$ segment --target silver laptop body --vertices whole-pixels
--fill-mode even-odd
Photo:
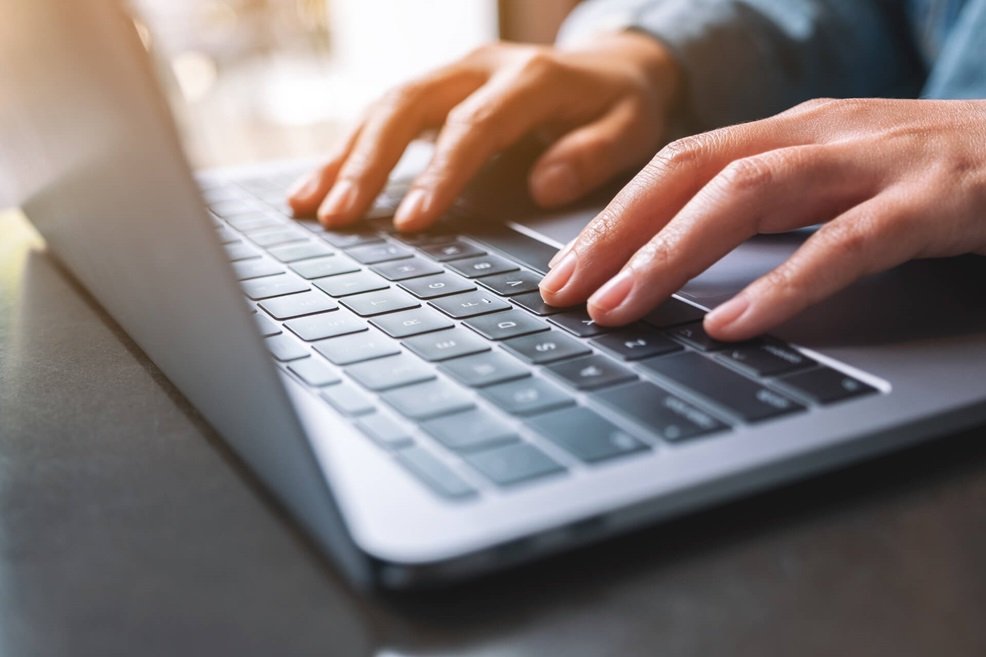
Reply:
[[[437,584],[503,567],[902,447],[986,420],[986,264],[981,257],[915,263],[867,280],[791,322],[775,334],[802,354],[870,392],[839,403],[816,404],[792,394],[800,410],[763,422],[729,422],[728,414],[711,413],[729,427],[694,440],[663,440],[611,410],[602,413],[645,446],[627,457],[593,463],[574,457],[533,429],[525,416],[506,420],[519,437],[564,466],[558,475],[515,486],[498,486],[407,420],[415,444],[459,474],[475,493],[456,500],[434,493],[387,448],[381,447],[270,355],[255,323],[256,301],[246,303],[219,235],[228,229],[209,214],[198,184],[234,189],[238,199],[274,216],[278,213],[239,181],[284,177],[281,167],[263,166],[192,176],[169,113],[133,25],[113,0],[1,0],[4,18],[0,27],[0,202],[22,207],[56,256],[199,410],[355,582],[392,588]],[[803,234],[752,240],[692,282],[678,296],[691,306],[711,308],[793,251]],[[464,237],[508,258],[513,236],[527,249],[534,239],[547,252],[574,236],[592,212],[569,212],[512,223],[493,240],[481,234]],[[629,364],[640,380],[662,384],[662,376]],[[478,407],[494,410],[496,405],[475,391],[465,390]],[[589,404],[590,392],[571,392],[576,403]],[[555,380],[543,368],[532,367],[535,379]],[[392,410],[371,394],[383,414]]]

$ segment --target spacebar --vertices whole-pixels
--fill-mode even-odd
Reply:
[[[554,247],[515,231],[502,224],[495,225],[478,225],[474,231],[471,226],[464,234],[471,239],[503,252],[512,259],[533,269],[543,274],[548,272],[548,263],[558,250]]]

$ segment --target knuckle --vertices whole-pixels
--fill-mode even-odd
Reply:
[[[793,299],[806,299],[807,293],[802,279],[792,265],[785,263],[768,272],[761,281],[761,285],[767,290],[771,296]]]
[[[518,56],[517,69],[521,74],[535,78],[541,78],[548,75],[557,68],[557,60],[553,54],[547,49],[539,47],[528,47]]]
[[[416,82],[409,82],[393,88],[386,92],[377,103],[377,107],[386,112],[396,113],[404,111],[418,104],[423,96],[423,84]]]
[[[471,104],[465,103],[457,106],[448,113],[446,120],[446,125],[458,130],[466,131],[481,130],[490,126],[494,121],[496,114],[496,107],[491,104]]]
[[[870,231],[863,221],[852,223],[845,221],[837,221],[824,225],[816,234],[817,239],[826,247],[848,255],[859,255],[867,250],[870,240]]]
[[[763,190],[768,187],[774,179],[774,166],[770,159],[762,156],[757,156],[732,161],[719,175],[719,185],[733,194],[746,193],[755,193]]]
[[[712,138],[710,132],[703,135],[696,135],[685,137],[674,141],[663,147],[645,168],[657,176],[662,176],[672,172],[691,167],[703,160],[709,149],[709,142]]]

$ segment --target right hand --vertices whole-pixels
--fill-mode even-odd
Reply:
[[[431,162],[415,181],[395,214],[395,228],[406,232],[425,229],[447,211],[463,188],[489,158],[535,130],[554,139],[529,172],[529,189],[536,202],[547,207],[569,203],[653,155],[665,139],[667,120],[679,86],[677,66],[659,41],[634,32],[605,35],[586,46],[570,50],[501,43],[484,46],[459,61],[391,91],[374,105],[323,166],[297,184],[288,200],[296,216],[316,216],[327,227],[340,227],[358,220],[373,203],[408,144],[426,130],[441,127]]]

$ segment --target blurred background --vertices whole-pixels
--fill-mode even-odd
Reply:
[[[141,36],[155,53],[194,167],[206,167],[315,155],[328,149],[367,105],[394,84],[459,57],[481,43],[501,38],[531,42],[551,43],[563,17],[579,0],[130,0],[139,18]]]

